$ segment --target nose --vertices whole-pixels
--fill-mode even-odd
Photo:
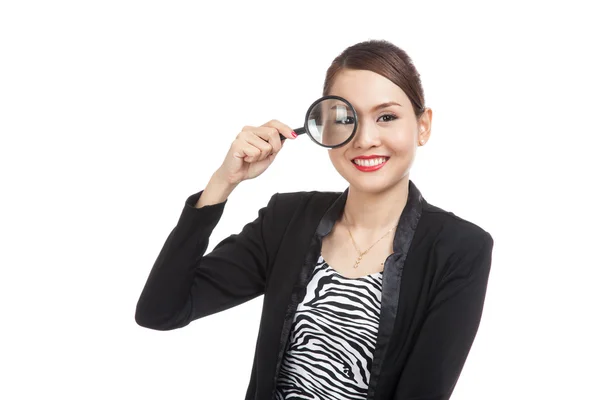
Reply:
[[[353,147],[358,148],[367,148],[379,146],[381,144],[379,131],[377,126],[374,122],[364,119],[359,121],[355,135],[352,141]]]

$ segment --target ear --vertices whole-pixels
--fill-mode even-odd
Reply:
[[[431,131],[432,115],[432,108],[426,108],[422,114],[417,122],[418,134],[417,141],[419,145],[425,144],[429,139]]]

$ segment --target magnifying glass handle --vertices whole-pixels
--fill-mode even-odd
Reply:
[[[306,133],[306,131],[304,127],[300,128],[294,129],[294,131],[297,135],[301,135]],[[286,137],[281,134],[280,133],[280,138],[282,141],[288,138],[286,138]]]

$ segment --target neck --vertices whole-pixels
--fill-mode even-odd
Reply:
[[[351,186],[349,188],[344,211],[346,218],[345,222],[353,232],[362,232],[366,236],[382,234],[387,230],[396,226],[407,202],[409,178],[408,175],[395,186],[384,192],[373,193],[363,192]]]

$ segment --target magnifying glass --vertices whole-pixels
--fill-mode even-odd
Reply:
[[[350,141],[354,137],[358,124],[358,119],[357,114],[350,102],[340,96],[328,95],[320,98],[313,102],[306,113],[304,127],[295,129],[294,132],[299,135],[306,134],[317,144],[323,147],[330,148],[341,147]],[[280,134],[281,141],[287,139]]]

